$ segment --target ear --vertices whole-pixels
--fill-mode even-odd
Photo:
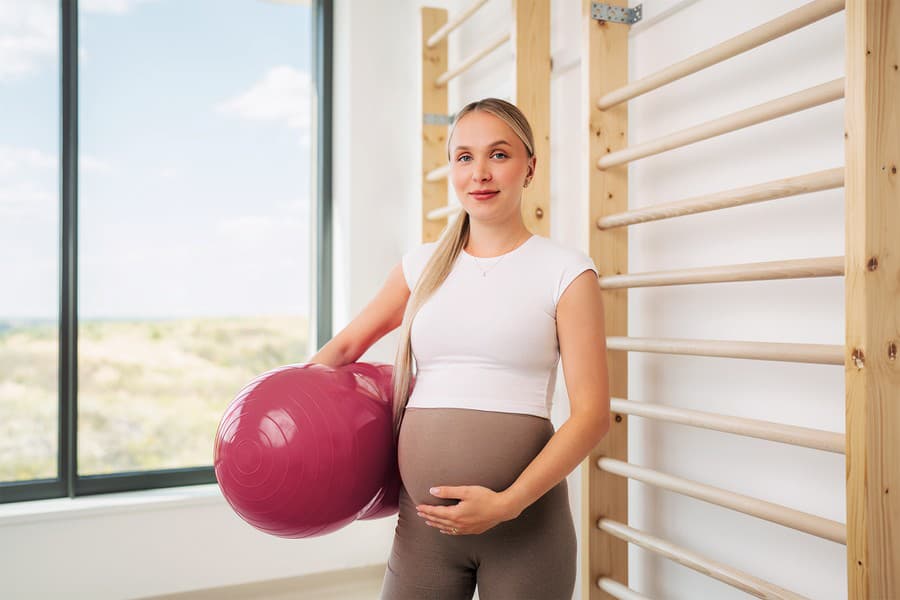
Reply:
[[[534,175],[536,166],[536,157],[532,156],[529,161],[528,169],[528,173],[527,177],[531,179]]]

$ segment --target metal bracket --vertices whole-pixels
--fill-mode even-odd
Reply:
[[[642,3],[634,8],[626,8],[607,4],[599,2],[591,2],[591,17],[596,20],[601,21],[621,23],[632,25],[642,19]]]
[[[424,113],[423,118],[423,123],[426,125],[438,125],[449,126],[454,122],[455,115],[447,115],[431,113]]]

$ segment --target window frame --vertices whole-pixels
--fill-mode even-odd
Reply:
[[[15,502],[216,483],[213,466],[125,472],[80,477],[77,471],[77,299],[78,113],[78,0],[59,0],[60,96],[60,245],[58,391],[59,404],[57,478],[0,483],[0,504]],[[316,316],[311,322],[310,340],[315,339],[319,348],[332,336],[332,184],[332,104],[333,0],[312,0],[312,59],[315,83],[315,128],[316,150],[314,199],[316,219],[313,244],[315,281],[311,310]]]

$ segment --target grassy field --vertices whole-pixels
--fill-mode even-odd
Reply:
[[[152,321],[80,321],[78,339],[78,471],[82,475],[211,465],[214,434],[225,408],[241,388],[256,375],[281,365],[302,362],[307,358],[308,320],[304,317],[245,317],[235,318]],[[0,457],[0,481],[18,481],[57,476],[58,385],[58,327],[54,324],[29,324],[0,321]]]

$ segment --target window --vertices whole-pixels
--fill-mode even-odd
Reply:
[[[59,29],[58,11],[52,1],[20,1],[0,12],[0,111],[4,116],[0,121],[0,360],[0,481],[55,478],[57,473],[58,425],[59,233],[59,71],[57,56]]]
[[[213,482],[212,451],[216,427],[228,403],[249,380],[266,370],[307,357],[311,335],[330,336],[330,324],[314,321],[313,309],[330,293],[309,269],[327,270],[320,247],[309,244],[328,228],[310,218],[326,218],[322,180],[330,173],[326,156],[330,94],[330,2],[247,0],[181,2],[177,0],[15,0],[0,21],[0,107],[18,117],[0,122],[0,370],[0,500],[9,501]]]

